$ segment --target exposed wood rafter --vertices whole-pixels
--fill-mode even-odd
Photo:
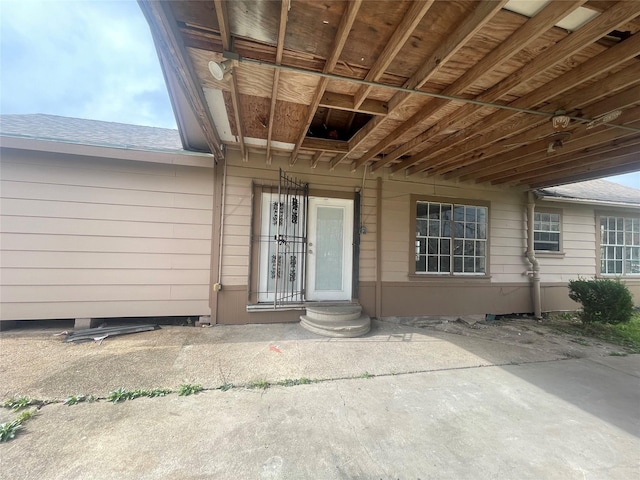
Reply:
[[[425,85],[439,70],[443,66],[500,10],[507,0],[502,0],[497,2],[479,2],[475,9],[439,47],[429,57],[403,86],[409,89],[418,89]],[[387,117],[377,117],[372,120],[351,139],[349,152],[342,156],[334,158],[330,163],[330,169],[334,168],[360,147],[383,123]],[[389,103],[389,113],[394,112],[403,106],[410,98],[411,94],[404,92],[396,92]]]
[[[210,149],[216,159],[223,159],[222,142],[217,132],[202,89],[197,82],[193,67],[189,59],[170,7],[166,2],[141,2],[140,7],[151,28],[154,40],[157,45],[157,49],[163,57],[163,63],[173,70],[190,106],[198,119]]]
[[[640,4],[632,2],[620,2],[607,11],[545,51],[543,55],[539,56],[476,98],[478,100],[490,102],[496,101],[517,87],[530,80],[533,76],[549,69],[602,37],[612,30],[634,18],[640,13]],[[474,105],[466,105],[457,111],[445,121],[441,122],[390,154],[389,156],[397,158],[415,149],[429,141],[446,130],[459,124],[482,107]],[[392,172],[403,170],[423,161],[426,157],[417,154],[391,167]]]
[[[439,151],[436,163],[426,164],[428,160],[435,158],[435,154],[428,151],[422,153],[424,162],[408,169],[409,174],[413,174],[429,169],[431,173],[441,174],[454,168],[450,162],[455,158],[494,142],[498,140],[507,134],[515,134],[533,125],[538,119],[528,120],[515,124],[504,125],[505,121],[515,116],[517,112],[506,110],[500,110],[468,128],[459,131],[438,144]],[[514,107],[538,105],[560,95],[564,92],[581,84],[638,55],[640,51],[640,34],[631,37],[574,68],[567,73],[557,78],[551,83],[543,86],[513,101],[509,105]],[[560,98],[552,105],[545,105],[545,110],[552,112],[563,106],[565,100]],[[473,163],[464,161],[454,167],[458,168]],[[451,146],[456,148],[443,154],[441,150],[445,149],[449,150]],[[489,129],[491,131],[483,135],[476,136]],[[462,142],[465,144],[454,147]]]
[[[266,161],[269,166],[272,162],[271,144],[272,142],[273,129],[278,93],[280,70],[278,69],[274,69],[270,108],[268,124]],[[275,61],[276,65],[281,65],[284,47],[284,43],[287,21],[288,12],[290,7],[290,0],[281,0],[281,4],[279,24],[277,45],[276,50],[276,57]]]
[[[232,71],[230,84],[231,88],[231,96],[236,126],[239,145],[240,145],[241,155],[244,162],[248,162],[248,152],[245,143],[243,121],[240,114],[241,110],[239,89],[237,75]],[[231,51],[231,33],[226,2],[223,0],[214,0],[215,8],[221,36],[223,49],[226,51]]]
[[[540,12],[517,29],[510,37],[490,52],[463,75],[441,92],[445,95],[460,95],[480,78],[508,60],[539,37],[569,13],[583,4],[587,0],[572,0],[574,1],[551,2]],[[404,135],[421,122],[443,109],[450,102],[442,99],[434,99],[393,132],[378,143],[356,162],[357,167],[373,159],[373,157],[395,143]],[[377,161],[371,169],[375,171],[383,167],[396,158],[387,156],[384,161]]]
[[[417,26],[436,0],[425,0],[423,1],[415,2],[406,13],[374,64],[366,75],[365,80],[374,82],[379,80]],[[360,87],[355,96],[354,107],[357,108],[364,102],[372,87],[364,85]]]
[[[347,3],[346,12],[342,17],[340,22],[332,51],[324,66],[323,73],[329,73],[333,71],[341,54],[362,2],[362,0],[353,0]],[[319,82],[312,101],[310,105],[304,127],[300,133],[290,158],[290,166],[296,163],[298,153],[324,93],[329,82],[329,78],[323,77]]]

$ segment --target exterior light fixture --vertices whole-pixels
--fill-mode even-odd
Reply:
[[[207,64],[210,72],[215,79],[219,81],[223,80],[225,74],[231,70],[232,66],[232,60],[228,59],[221,62],[211,61]]]

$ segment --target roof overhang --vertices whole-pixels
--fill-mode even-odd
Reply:
[[[276,156],[284,157],[290,165],[303,161],[313,168],[384,169],[399,176],[439,176],[449,180],[532,189],[640,170],[640,2],[612,2],[593,0],[540,1],[411,1],[311,0],[256,2],[139,0],[157,47],[185,148],[202,149],[205,145],[220,156],[225,148],[238,149],[244,161],[268,163]],[[231,72],[216,80],[210,72],[209,63],[232,59]],[[555,130],[550,119],[561,112],[569,118],[569,125]],[[532,11],[519,10],[523,5],[535,7]]]

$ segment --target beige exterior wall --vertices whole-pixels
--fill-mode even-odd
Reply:
[[[227,168],[225,218],[222,264],[222,282],[225,287],[219,294],[221,323],[273,322],[271,314],[246,312],[249,269],[252,182],[265,185],[277,185],[279,167],[298,180],[309,182],[311,192],[326,191],[354,193],[357,189],[362,195],[362,222],[368,233],[361,236],[359,283],[359,301],[370,315],[374,315],[379,300],[379,316],[392,316],[525,313],[533,311],[529,271],[531,267],[526,258],[526,192],[516,190],[505,190],[485,185],[461,184],[431,178],[419,179],[390,176],[386,171],[382,174],[380,273],[376,270],[378,252],[376,242],[378,224],[376,183],[378,175],[367,174],[363,180],[362,168],[354,174],[347,165],[340,165],[332,172],[322,163],[313,171],[302,160],[292,167],[277,156],[272,165],[267,165],[264,157],[253,154],[249,163],[243,163],[236,152],[229,152]],[[446,201],[489,205],[489,274],[481,277],[449,277],[410,274],[411,214],[415,197]],[[538,201],[538,206],[562,209],[563,250],[560,254],[540,255],[543,311],[576,309],[577,305],[568,298],[567,281],[580,276],[593,276],[596,272],[596,247],[594,207]],[[288,312],[282,320],[295,321],[298,314]],[[638,290],[640,282],[628,280],[631,291]]]
[[[230,286],[246,286],[249,273],[249,247],[250,249],[252,183],[267,185],[278,185],[279,168],[283,168],[288,174],[303,182],[308,182],[312,196],[321,192],[333,192],[353,195],[358,189],[362,196],[362,223],[367,227],[367,234],[361,236],[360,281],[375,280],[376,193],[375,188],[375,177],[368,177],[363,183],[362,175],[346,174],[345,166],[332,172],[325,168],[310,170],[307,164],[291,166],[277,162],[270,166],[263,160],[253,158],[249,164],[241,162],[237,152],[231,151],[228,155],[224,217],[222,268],[222,284]]]
[[[137,162],[118,159],[3,149],[0,167],[1,191],[0,250],[1,258],[0,282],[1,320],[95,317],[210,315],[209,297],[211,249],[213,172],[211,168]]]

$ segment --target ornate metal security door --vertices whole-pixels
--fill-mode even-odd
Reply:
[[[305,266],[307,233],[306,216],[308,205],[308,185],[290,177],[280,170],[278,187],[262,187],[262,213],[260,243],[260,273],[258,299],[263,303],[272,303],[275,308],[305,301]]]

